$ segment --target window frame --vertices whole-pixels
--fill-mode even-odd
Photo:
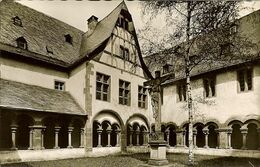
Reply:
[[[185,82],[180,82],[176,84],[176,90],[177,98],[177,102],[186,102],[187,100],[187,91],[186,91],[187,87],[186,89],[187,86]],[[183,91],[184,89],[185,91],[185,92]],[[180,95],[181,93],[181,97]]]
[[[203,80],[203,87],[204,93],[203,91],[204,97],[205,98],[212,98],[217,96],[216,93],[216,76],[213,76],[209,77],[204,77]],[[213,82],[214,90],[214,95],[212,89],[212,85],[211,85]],[[206,88],[206,82],[208,83]],[[207,91],[208,88],[208,92]],[[207,95],[208,94],[208,97]]]
[[[96,88],[95,92],[96,100],[100,100],[106,102],[110,102],[111,92],[111,76],[103,73],[97,72],[96,71]],[[97,85],[100,84],[101,84],[101,88],[99,92],[97,89],[98,87]],[[108,86],[107,91],[106,93],[104,90],[104,86],[106,85]],[[100,75],[101,75],[101,80],[99,81],[97,80],[97,76]],[[107,82],[104,82],[104,77],[108,77],[108,78]],[[107,98],[108,99],[104,100],[104,94],[108,95],[107,96]],[[100,93],[100,99],[96,98],[98,97],[97,94],[97,93]]]
[[[54,89],[60,91],[65,91],[65,81],[58,80],[54,80]],[[56,83],[62,83],[63,84],[62,89],[58,88],[56,88]],[[59,87],[60,87],[60,86],[59,85]]]
[[[131,106],[131,83],[127,81],[120,79],[119,78],[119,90],[118,88],[119,92],[119,96],[118,100],[119,99],[118,103],[122,105]],[[122,86],[120,86],[121,84],[120,82],[123,82]],[[122,95],[120,95],[121,89],[122,91]],[[128,92],[127,95],[126,97],[126,92]],[[128,84],[127,88],[126,85],[126,84]],[[122,100],[122,104],[121,102]],[[127,104],[126,102],[127,100]]]
[[[147,88],[144,87],[140,85],[138,85],[138,107],[144,109],[148,108],[147,107]],[[141,97],[140,101],[139,99],[139,94]]]
[[[254,90],[254,86],[252,85],[254,85],[253,80],[254,76],[253,67],[249,67],[247,68],[243,68],[239,69],[236,71],[237,75],[237,87],[238,93],[249,92]],[[243,78],[244,90],[241,90],[241,85],[239,73],[242,72],[243,76]],[[251,89],[248,89],[248,83],[249,79],[248,78],[248,73],[249,71],[251,76],[250,80],[251,84]]]
[[[28,49],[28,44],[25,38],[24,37],[20,37],[16,39],[17,48],[23,49],[26,50]]]
[[[20,17],[16,16],[12,18],[13,20],[13,24],[17,26],[23,27],[22,20],[21,21]]]

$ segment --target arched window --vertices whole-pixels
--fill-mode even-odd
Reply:
[[[22,22],[21,19],[17,16],[16,16],[12,18],[13,20],[13,24],[19,26],[23,27],[22,26]]]
[[[73,40],[71,35],[69,34],[68,34],[64,36],[65,38],[65,42],[67,42],[71,44],[72,44]]]
[[[20,37],[16,39],[17,45],[17,47],[23,49],[27,49],[27,41],[24,39],[26,38]]]

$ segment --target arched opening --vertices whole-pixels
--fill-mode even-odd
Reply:
[[[17,136],[16,141],[18,149],[28,149],[29,147],[29,136],[30,130],[29,126],[32,126],[34,121],[33,120],[30,116],[26,115],[19,115],[17,119],[18,128],[17,131]]]
[[[11,130],[11,118],[12,118],[10,114],[7,113],[9,112],[6,112],[0,111],[0,150],[6,150],[12,147]]]
[[[48,117],[43,120],[43,125],[47,127],[46,128],[44,134],[44,148],[46,149],[50,149],[54,148],[55,144],[55,121],[52,117]]]
[[[68,132],[69,122],[70,122],[66,117],[63,117],[59,119],[63,121],[60,122],[61,128],[59,132],[59,136],[58,141],[60,148],[67,148],[68,144]]]
[[[231,147],[235,149],[240,149],[242,146],[242,135],[240,130],[241,126],[238,124],[233,124],[232,127],[231,142]]]
[[[164,136],[164,140],[167,141],[166,127],[165,125],[161,125],[161,132],[162,132]]]
[[[108,135],[107,130],[110,130],[111,129],[110,124],[109,122],[105,121],[103,123],[102,121],[101,128],[102,126],[101,139],[101,143],[102,147],[106,147],[108,144]]]
[[[145,144],[145,140],[144,142],[145,138],[144,140],[145,134],[147,131],[147,129],[143,126],[141,126],[141,132],[139,138],[140,138],[139,141],[140,145],[144,145]]]
[[[134,123],[133,128],[133,135],[132,144],[135,146],[139,145],[139,141],[140,137],[139,139],[140,131],[140,127],[138,123]]]
[[[132,130],[132,128],[129,124],[127,127],[127,146],[130,146],[130,141]]]
[[[248,124],[247,129],[248,127],[248,131],[246,139],[246,148],[250,150],[256,150],[258,149],[258,145],[260,145],[260,143],[258,143],[258,136],[257,129],[257,125],[253,123],[249,123],[251,124]]]
[[[120,128],[119,130],[119,125],[115,124],[112,125],[111,138],[111,146],[115,147],[116,146],[118,141],[117,140],[117,136],[119,132]]]
[[[81,137],[81,128],[83,128],[83,124],[82,121],[77,119],[77,121],[76,119],[73,123],[73,130],[71,135],[72,143],[73,148],[78,148],[80,147]]]
[[[208,137],[208,146],[211,148],[216,148],[218,145],[218,135],[216,131],[216,127],[213,125],[209,125],[208,128],[209,132]]]
[[[189,135],[189,128],[188,124],[186,124],[183,126],[185,130],[185,143],[188,148],[189,146],[189,137],[188,139]]]
[[[175,131],[176,129],[174,125],[170,125],[168,126],[169,132],[169,145],[172,146],[172,147],[176,145],[176,132]]]
[[[196,137],[196,143],[197,147],[201,147],[200,148],[205,146],[205,134],[203,132],[203,125],[202,124],[198,124],[196,127],[197,132]]]

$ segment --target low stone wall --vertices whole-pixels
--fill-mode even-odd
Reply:
[[[121,147],[96,147],[92,149],[92,152],[87,152],[86,155],[88,157],[95,157],[104,156],[108,155],[121,153]]]
[[[132,153],[148,153],[150,151],[150,147],[148,146],[128,146],[127,148],[127,152]]]
[[[72,149],[56,149],[36,150],[27,150],[7,151],[0,151],[0,164],[7,163],[22,162],[31,161],[35,161],[54,160],[60,159],[75,158],[85,157],[85,152],[84,148],[74,148]]]
[[[248,150],[230,149],[219,149],[207,148],[209,149],[201,148],[197,148],[193,150],[194,154],[207,155],[218,156],[235,157],[242,157],[259,158],[260,156],[260,150]],[[169,147],[171,148],[167,148],[167,152],[170,153],[187,153],[188,155],[188,148],[179,148]]]

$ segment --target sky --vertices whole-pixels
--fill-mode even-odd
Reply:
[[[101,20],[111,12],[122,0],[104,1],[95,1],[81,0],[83,1],[69,0],[65,1],[57,0],[52,1],[48,0],[17,0],[17,2],[41,12],[53,17],[64,22],[73,26],[85,32],[87,29],[87,20],[90,16],[94,15]],[[142,18],[141,7],[141,2],[137,1],[125,1],[133,19],[135,27],[137,30],[142,28],[144,25],[144,21],[146,21]],[[256,10],[260,9],[260,1],[248,1],[243,3],[243,8],[240,13],[241,17]],[[156,24],[161,26],[161,22],[157,21]]]

